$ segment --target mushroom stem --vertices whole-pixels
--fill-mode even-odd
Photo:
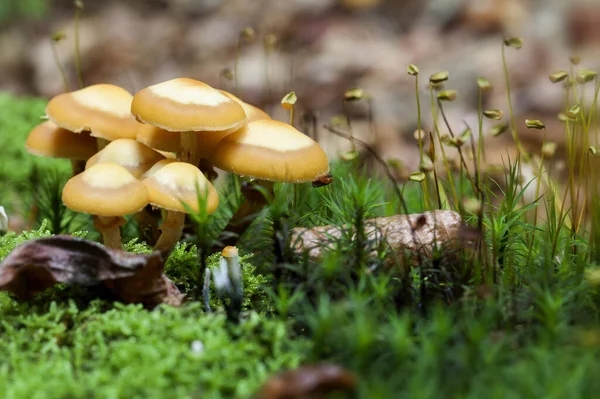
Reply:
[[[134,218],[138,224],[141,236],[150,245],[155,245],[158,239],[158,220],[160,217],[160,212],[157,213],[153,212],[151,206],[147,206],[135,214],[134,213]]]
[[[76,176],[77,175],[85,170],[86,161],[82,160],[71,160],[72,170],[72,176]]]
[[[197,165],[198,163],[199,157],[198,157],[196,145],[197,141],[196,138],[197,134],[193,131],[187,131],[181,133],[181,146],[180,150],[177,155],[177,159],[183,162],[192,163],[190,164]]]
[[[120,227],[125,224],[125,220],[123,217],[115,216],[94,216],[94,225],[97,230],[103,235],[103,242],[106,247],[116,249],[122,249],[122,244],[120,232]]]
[[[175,246],[178,241],[181,237],[184,227],[185,213],[176,211],[168,210],[166,219],[165,219],[160,226],[161,234],[154,249],[162,252],[163,253],[169,253]]]

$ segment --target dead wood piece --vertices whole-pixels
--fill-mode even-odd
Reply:
[[[393,256],[389,257],[389,265],[393,265],[397,261],[402,262],[406,251],[416,254],[431,254],[435,247],[443,248],[456,247],[470,243],[472,239],[464,234],[468,229],[457,212],[446,210],[437,210],[418,214],[396,215],[365,220],[365,233],[368,240],[384,241],[389,249],[398,259]],[[303,228],[296,228],[292,230],[291,239],[296,254],[301,255],[305,253],[313,260],[319,260],[325,251],[333,249],[336,241],[340,239],[344,230],[350,228],[346,226],[340,227],[329,225],[309,229]],[[371,255],[375,255],[374,250]]]

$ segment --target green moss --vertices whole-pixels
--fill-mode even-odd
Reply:
[[[47,228],[47,223],[43,223],[39,229],[31,231],[27,231],[20,234],[17,234],[13,232],[9,232],[2,236],[0,236],[0,262],[17,246],[29,240],[39,238],[51,236],[51,232]]]
[[[84,309],[78,308],[74,303],[59,305],[50,302],[43,309],[17,303],[4,294],[0,294],[0,334],[2,338],[0,342],[0,397],[5,398],[191,398],[248,397],[274,371],[299,364],[307,342],[300,340],[291,340],[285,324],[263,318],[251,312],[240,325],[235,327],[227,325],[223,315],[204,315],[197,303],[178,309],[165,306],[149,312],[138,306],[117,305],[106,311],[102,311],[105,304],[94,302]]]
[[[44,115],[46,100],[35,98],[16,98],[6,93],[0,93],[0,148],[2,148],[2,159],[0,163],[0,205],[4,205],[9,215],[18,210],[24,212],[23,196],[24,190],[30,190],[29,180],[36,178],[34,170],[45,171],[55,168],[63,172],[68,171],[70,167],[70,162],[63,160],[48,159],[34,156],[26,152],[24,148],[24,144],[29,131],[43,120],[39,118]]]

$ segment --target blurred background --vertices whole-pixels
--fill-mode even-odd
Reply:
[[[177,77],[191,77],[238,94],[243,100],[265,108],[275,119],[288,120],[288,113],[280,107],[281,98],[292,89],[298,95],[296,126],[317,136],[331,155],[350,149],[348,142],[329,134],[321,126],[344,112],[343,94],[350,87],[360,87],[371,100],[346,103],[346,113],[351,117],[353,134],[377,147],[383,159],[400,159],[410,172],[417,166],[419,157],[413,133],[417,125],[415,78],[406,73],[407,63],[417,64],[421,72],[419,86],[425,129],[432,129],[428,84],[429,74],[446,70],[451,74],[445,88],[458,90],[458,99],[445,107],[451,127],[460,132],[466,122],[474,129],[477,125],[477,77],[484,76],[495,89],[484,97],[484,108],[498,108],[508,114],[501,58],[501,39],[508,35],[521,36],[525,44],[521,50],[506,49],[514,107],[518,118],[544,119],[551,135],[563,135],[555,115],[564,108],[564,89],[549,82],[549,73],[570,68],[569,56],[581,56],[581,67],[596,69],[600,63],[600,0],[194,0],[84,0],[80,23],[80,54],[85,85],[103,82],[118,84],[133,93],[146,86]],[[51,36],[64,31],[64,38],[55,44],[56,54],[67,75],[70,91],[77,88],[74,51],[74,2],[70,0],[0,0],[0,91],[51,98],[64,90],[62,80],[52,55]],[[523,131],[524,141],[534,149],[542,142],[539,131]],[[512,147],[509,136],[488,144],[504,151]]]

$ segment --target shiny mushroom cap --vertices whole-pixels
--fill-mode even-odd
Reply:
[[[86,160],[96,153],[97,146],[96,139],[91,137],[88,133],[77,134],[59,127],[51,121],[46,121],[36,126],[29,134],[25,144],[25,148],[29,153],[39,156],[57,158],[64,158],[74,160]]]
[[[131,107],[131,113],[141,122],[159,127],[166,130],[175,132],[196,131],[219,131],[238,128],[245,123],[246,117],[243,108],[237,103],[210,86],[202,82],[186,78],[178,78],[144,88],[135,95]]]
[[[151,148],[133,139],[120,139],[110,142],[106,147],[90,158],[86,164],[86,169],[91,167],[99,163],[112,162],[120,165],[127,169],[134,177],[138,178],[154,165],[158,161],[165,159],[165,157]]]
[[[159,170],[145,178],[142,183],[147,187],[150,197],[150,203],[155,206],[169,210],[188,213],[183,204],[184,203],[197,213],[200,209],[200,205],[198,200],[198,196],[202,196],[206,204],[206,211],[209,215],[217,209],[219,202],[218,194],[215,189],[198,168],[190,164],[181,162],[172,162],[163,166]]]
[[[46,108],[46,113],[50,120],[63,128],[76,133],[89,131],[93,137],[99,137],[110,141],[122,138],[135,138],[139,125],[130,113],[132,95],[123,88],[109,84],[97,84],[79,90],[58,95],[51,99]]]
[[[62,200],[67,207],[75,211],[101,216],[122,216],[134,213],[144,208],[148,203],[148,191],[144,185],[123,167],[117,164],[108,162],[97,164],[68,180],[63,189]]]
[[[289,182],[295,183],[313,181],[329,173],[328,157],[318,143],[286,123],[272,120],[259,120],[250,123],[245,127],[225,137],[216,147],[211,159],[215,166],[226,171],[263,180]]]

